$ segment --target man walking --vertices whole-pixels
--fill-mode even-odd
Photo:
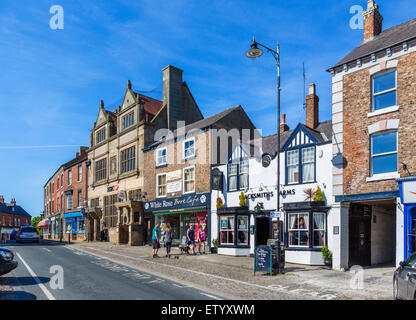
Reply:
[[[152,232],[152,240],[153,254],[153,258],[158,257],[157,252],[158,254],[158,250],[160,247],[160,233],[159,224],[156,224]]]

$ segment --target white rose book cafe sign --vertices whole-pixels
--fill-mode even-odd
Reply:
[[[210,202],[210,193],[200,193],[196,194],[183,195],[176,197],[158,199],[151,201],[144,202],[144,211],[149,212],[159,210],[168,210],[175,209],[196,207],[205,206]]]

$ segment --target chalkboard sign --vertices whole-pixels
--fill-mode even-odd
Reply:
[[[263,245],[255,247],[254,272],[261,271],[270,272],[271,275],[272,271],[272,251],[271,247],[264,245]]]

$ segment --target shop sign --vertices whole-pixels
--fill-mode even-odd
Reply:
[[[177,182],[173,182],[167,183],[166,190],[167,194],[168,193],[180,192],[182,189],[182,185],[181,181],[175,181]]]
[[[206,206],[210,201],[210,193],[203,193],[197,194],[193,193],[195,194],[183,195],[178,197],[174,197],[161,199],[157,199],[152,201],[148,201],[144,203],[144,211],[147,212],[162,210],[167,210],[185,208],[201,206]]]
[[[403,203],[406,204],[412,204],[416,203],[416,181],[403,181]]]
[[[110,192],[119,190],[119,186],[117,185],[113,185],[115,186],[111,186],[107,187],[107,192]]]
[[[180,170],[175,170],[177,171],[168,172],[167,174],[167,178],[166,176],[167,182],[169,182],[179,180],[183,179],[182,178],[182,171]]]
[[[247,194],[245,195],[246,199],[252,199],[252,200],[260,198],[268,198],[273,197],[274,193],[272,192],[261,192],[257,193]]]

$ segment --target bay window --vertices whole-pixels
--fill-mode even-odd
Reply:
[[[326,224],[325,213],[318,212],[314,212],[313,215],[313,246],[316,247],[321,247],[325,246],[326,232]]]
[[[248,228],[248,216],[238,216],[237,219],[237,245],[248,245],[249,237]]]
[[[309,246],[309,227],[308,229],[309,221],[309,213],[289,213],[289,221],[288,219],[289,227],[289,246]]]
[[[221,244],[225,244],[234,245],[234,232],[235,224],[234,222],[235,216],[221,216],[220,219],[220,242]]]
[[[394,106],[396,105],[396,70],[388,72],[378,75],[377,75],[372,78],[372,82],[373,92],[372,91],[373,99],[373,111],[374,111]]]
[[[371,135],[371,175],[386,173],[397,172],[398,161],[397,154],[397,131],[392,131],[388,132]]]
[[[311,211],[303,212],[287,212],[286,216],[287,218],[287,238],[285,243],[287,248],[302,249],[310,250],[314,248],[318,250],[326,245],[327,229],[326,212]]]

